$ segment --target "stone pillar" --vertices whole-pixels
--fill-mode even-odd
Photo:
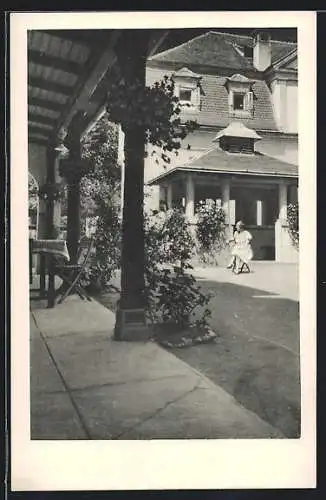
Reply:
[[[231,219],[230,214],[230,179],[224,179],[222,183],[222,207],[225,213],[226,217],[226,221],[228,229],[227,228],[228,235],[226,236],[231,237],[232,235]]]
[[[186,215],[191,223],[194,219],[195,211],[195,189],[193,177],[189,174],[186,177],[186,190],[185,211]]]
[[[279,186],[278,194],[279,208],[279,216],[278,218],[284,222],[286,220],[287,216],[287,184],[283,183],[280,183]]]
[[[275,225],[275,253],[276,261],[283,262],[297,262],[297,250],[293,247],[290,236],[288,232],[287,223],[287,215],[288,193],[288,185],[284,181],[279,184],[278,193],[278,205],[279,213],[278,218]]]
[[[121,292],[117,310],[114,336],[115,340],[138,340],[150,337],[150,332],[145,320],[145,298],[144,294],[145,288],[144,267],[145,263],[144,254],[144,167],[145,145],[145,130],[141,123],[132,120],[130,123],[121,123],[125,136],[124,150],[125,155],[124,198],[122,230],[121,277]],[[120,72],[127,88],[132,87],[135,82],[145,86],[145,74],[146,62],[149,39],[149,33],[142,29],[136,37],[133,30],[125,30],[121,36],[115,48]]]
[[[166,201],[167,205],[167,209],[172,209],[173,207],[173,187],[172,183],[169,183],[167,187],[167,197]]]
[[[263,224],[263,204],[262,200],[256,200],[256,213],[257,215],[256,220],[257,226],[262,226]]]

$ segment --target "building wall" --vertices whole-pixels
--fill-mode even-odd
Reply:
[[[263,140],[257,141],[255,149],[259,152],[286,162],[293,164],[298,165],[298,141],[297,137],[288,137],[272,135],[265,134],[267,135],[260,134]]]
[[[298,133],[298,102],[297,95],[298,97],[297,82],[290,80],[280,80],[276,79],[271,84],[272,99],[275,117],[279,130],[286,133]]]
[[[256,142],[256,151],[289,163],[298,165],[298,140],[295,135],[289,136],[285,134],[297,134],[297,83],[291,80],[275,80],[271,85],[271,94],[275,119],[281,132],[283,131],[284,135],[277,134],[270,132],[258,131],[262,138],[262,140]],[[179,152],[178,156],[171,155],[171,163],[165,166],[161,160],[157,164],[154,160],[159,158],[151,156],[151,150],[148,151],[148,157],[145,162],[145,182],[165,172],[169,169],[178,165],[184,164],[203,154],[217,145],[213,141],[218,131],[222,127],[218,127],[218,116],[216,116],[216,127],[202,127],[187,137],[183,142],[182,148]],[[146,186],[145,208],[150,210],[159,209],[160,191],[158,186],[150,187]],[[146,74],[146,82],[148,86],[162,79],[164,75],[171,75],[172,71],[156,68],[147,67]],[[262,239],[262,235],[261,231],[257,236],[258,240]],[[191,146],[189,150],[188,144]],[[264,233],[264,238],[267,237]]]
[[[174,72],[171,70],[167,70],[159,68],[155,68],[149,67],[147,65],[146,72],[146,86],[150,86],[154,84],[155,82],[160,81],[163,79],[164,75],[170,76]]]
[[[286,100],[287,113],[286,118],[286,131],[290,133],[298,133],[298,87],[296,82],[287,81]]]

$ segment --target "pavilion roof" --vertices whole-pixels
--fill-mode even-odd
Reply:
[[[171,179],[180,173],[195,172],[205,174],[225,174],[267,177],[284,178],[298,178],[298,169],[297,165],[291,164],[258,152],[251,154],[231,153],[224,151],[217,146],[195,159],[185,164],[175,167],[148,181],[148,185],[158,185],[168,179]]]

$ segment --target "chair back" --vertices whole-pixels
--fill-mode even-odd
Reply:
[[[82,266],[84,268],[86,265],[88,261],[91,254],[94,242],[93,238],[86,238],[86,237],[81,239],[79,246],[78,258],[77,259],[78,265]]]

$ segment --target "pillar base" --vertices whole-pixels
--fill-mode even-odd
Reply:
[[[146,322],[144,309],[118,309],[116,313],[116,322],[114,332],[114,340],[119,341],[142,341],[149,340],[152,336],[152,329]]]

